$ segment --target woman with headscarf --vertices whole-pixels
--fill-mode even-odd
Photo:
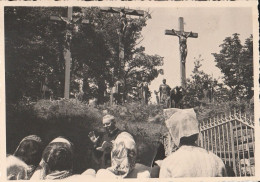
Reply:
[[[15,156],[26,163],[28,166],[28,171],[27,169],[28,175],[27,173],[28,178],[30,178],[34,172],[37,166],[38,166],[41,159],[43,148],[43,144],[41,138],[35,135],[30,135],[26,137],[22,139],[22,140],[19,144],[13,155]]]
[[[173,140],[173,141],[178,147],[177,151],[173,153],[163,160],[161,166],[159,178],[163,178],[186,177],[219,177],[226,176],[225,166],[222,160],[217,156],[211,152],[197,146],[195,142],[198,138],[199,130],[198,122],[196,118],[196,115],[193,109],[187,109],[183,110],[179,109],[176,109],[176,112],[166,121],[166,125]]]
[[[126,132],[121,132],[114,141],[111,153],[111,167],[110,167],[106,169],[101,169],[97,172],[96,177],[99,178],[115,178],[113,179],[125,178],[132,172],[135,167],[136,157],[137,152],[136,145],[134,139],[130,134]]]
[[[36,171],[31,178],[31,180],[47,179],[48,180],[63,179],[68,177],[72,175],[73,163],[73,147],[72,143],[68,140],[62,137],[58,137],[48,144],[43,153],[41,162],[40,163],[39,167]]]
[[[7,164],[7,179],[10,180],[27,180],[28,178],[27,174],[28,166],[27,164],[18,158],[14,156],[10,155],[7,158],[6,162]]]

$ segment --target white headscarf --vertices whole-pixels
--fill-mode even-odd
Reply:
[[[196,112],[195,114],[194,109],[175,109],[174,108],[173,113],[170,118],[165,121],[166,123],[166,125],[169,131],[174,143],[178,146],[179,146],[180,140],[183,137],[188,137],[199,133],[199,130],[198,121],[196,117]]]
[[[18,158],[14,156],[11,155],[7,157],[7,179],[10,180],[26,180],[28,179],[27,174],[28,167],[26,163],[25,163],[21,160]]]

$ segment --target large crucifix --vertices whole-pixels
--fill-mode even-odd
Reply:
[[[179,31],[175,31],[174,29],[170,30],[165,30],[165,35],[171,35],[176,36],[179,38],[179,42],[180,48],[179,47],[180,53],[180,57],[181,65],[180,63],[181,75],[181,85],[184,89],[186,86],[186,71],[185,66],[187,54],[187,38],[189,37],[193,38],[197,38],[198,37],[198,33],[189,32],[185,32],[184,30],[184,26],[183,17],[179,17]]]
[[[78,32],[80,22],[81,23],[85,24],[89,23],[89,20],[83,19],[81,13],[75,13],[74,18],[73,15],[73,8],[68,6],[67,17],[55,16],[50,16],[50,19],[56,21],[61,21],[65,23],[66,23],[65,42],[64,56],[65,62],[65,79],[64,94],[64,98],[69,99],[70,87],[70,77],[71,57],[71,51],[70,51],[72,36],[72,32]]]

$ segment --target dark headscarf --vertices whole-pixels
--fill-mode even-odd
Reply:
[[[38,166],[41,159],[42,154],[43,150],[43,144],[41,138],[35,135],[30,135],[26,137],[22,139],[22,140],[19,144],[13,155],[25,162],[28,166],[28,174],[27,174],[29,178],[33,173],[36,167]]]
[[[42,179],[52,179],[50,180],[57,179],[62,179],[66,178],[72,174],[73,164],[73,147],[72,143],[68,140],[62,137],[58,137],[48,144],[46,148],[44,149],[41,162],[40,161],[40,166],[38,171],[40,171],[39,178]]]

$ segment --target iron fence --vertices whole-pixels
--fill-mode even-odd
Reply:
[[[205,149],[214,153],[222,159],[225,164],[227,168],[232,169],[236,176],[255,176],[255,149],[254,120],[252,116],[242,112],[239,110],[234,109],[233,111],[227,114],[216,115],[215,117],[200,122],[200,132],[199,136],[198,145]],[[166,156],[173,152],[177,149],[168,133],[163,139],[164,147],[165,145]]]

